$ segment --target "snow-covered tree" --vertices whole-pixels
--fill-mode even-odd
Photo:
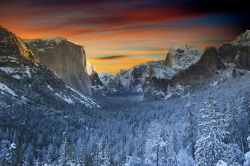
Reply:
[[[6,140],[2,140],[0,144],[0,165],[5,166],[13,165],[17,165],[17,156],[16,147],[15,143],[10,143],[10,141]]]
[[[216,165],[217,162],[223,157],[223,153],[227,150],[227,146],[223,141],[223,140],[228,133],[225,129],[226,126],[225,121],[225,117],[218,107],[217,103],[213,100],[211,96],[209,95],[205,102],[205,104],[206,108],[200,110],[200,117],[199,126],[201,134],[200,138],[196,143],[195,158],[197,165],[198,166],[209,166]]]
[[[165,165],[169,166],[177,164],[176,163],[176,153],[174,147],[176,145],[175,142],[174,132],[172,128],[168,126],[161,124],[157,122],[152,122],[154,123],[151,123],[147,133],[147,138],[145,146],[144,163],[146,165],[154,165],[158,166]]]
[[[67,141],[66,135],[64,132],[64,139],[60,148],[58,165],[61,166],[74,166],[75,164],[73,153],[71,148],[68,142]]]
[[[188,123],[187,127],[188,129],[187,134],[188,132],[188,139],[190,140],[188,140],[190,148],[190,152],[193,158],[194,158],[194,154],[195,148],[194,150],[195,144],[195,129],[196,123],[194,111],[195,111],[195,102],[194,104],[193,99],[190,95],[189,98],[188,102],[186,106],[186,108],[188,115]]]
[[[177,158],[177,165],[180,166],[194,166],[195,164],[195,162],[192,156],[188,154],[186,150],[184,149],[182,150],[181,150],[178,154],[176,158]]]
[[[244,166],[250,166],[250,151],[245,154],[245,159]],[[250,135],[247,139],[248,145],[250,149]]]
[[[222,160],[219,160],[216,165],[217,166],[228,166],[226,162]]]
[[[139,166],[143,163],[140,162],[142,162],[140,158],[136,157],[128,156],[124,165],[125,166]]]
[[[238,122],[240,125],[239,132],[240,130],[240,138],[242,146],[242,151],[244,151],[245,152],[248,147],[248,145],[245,141],[250,133],[250,104],[250,100],[248,96],[244,96],[240,104],[240,112],[238,112]]]
[[[107,146],[103,146],[100,142],[98,145],[98,153],[99,163],[97,163],[101,166],[109,166],[110,164],[110,150],[108,146],[106,145],[108,144],[103,144]]]
[[[85,143],[83,139],[84,138],[78,138],[76,142],[74,150],[74,154],[76,155],[76,160],[77,164],[84,165],[85,165],[85,161],[86,155],[85,157],[86,153],[85,155],[86,148]]]

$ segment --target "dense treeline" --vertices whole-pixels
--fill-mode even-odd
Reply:
[[[238,102],[225,100],[224,103],[217,104],[215,99],[211,95],[206,95],[206,99],[198,101],[199,96],[192,96],[187,94],[183,97],[178,97],[167,100],[134,102],[126,97],[110,97],[107,99],[120,104],[108,105],[101,109],[95,110],[83,110],[79,109],[69,110],[60,110],[18,107],[14,109],[1,110],[0,123],[0,141],[1,139],[0,165],[127,165],[167,165],[171,166],[176,165],[199,165],[206,166],[215,165],[220,159],[232,166],[243,165],[244,161],[244,154],[249,150],[247,144],[247,136],[250,135],[249,127],[250,112],[249,93],[236,100],[241,102]]]

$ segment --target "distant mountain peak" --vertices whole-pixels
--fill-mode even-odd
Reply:
[[[13,57],[17,57],[21,56],[26,59],[30,60],[37,63],[39,60],[39,58],[33,54],[34,53],[30,51],[22,41],[22,40],[13,33],[11,32],[7,29],[2,26],[0,26],[0,48],[2,53],[1,56],[7,55],[11,55]]]
[[[235,40],[230,43],[235,44],[241,43],[245,45],[248,44],[246,45],[250,45],[250,30],[246,30],[246,31],[238,36]]]
[[[180,70],[188,68],[191,65],[197,62],[200,58],[202,54],[203,50],[204,49],[197,48],[196,46],[192,45],[187,45],[184,47],[175,46],[171,48],[166,57],[164,64],[165,65],[171,66],[173,69]]]

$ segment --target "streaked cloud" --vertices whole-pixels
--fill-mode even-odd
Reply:
[[[121,70],[119,69],[127,69],[133,67],[133,66],[138,64],[143,63],[150,61],[157,60],[161,60],[165,59],[163,57],[159,58],[143,56],[113,56],[113,58],[88,58],[88,61],[92,64],[93,64],[97,71],[105,71],[112,72],[116,73],[117,72]]]
[[[113,57],[102,61],[126,59],[131,61],[124,62],[124,66],[120,63],[120,67],[128,67],[137,63],[142,62],[136,57],[143,57],[142,61],[155,59],[164,57],[168,49],[173,45],[195,44],[201,47],[205,47],[209,45],[218,45],[225,41],[232,39],[247,28],[250,29],[249,18],[249,10],[247,5],[242,5],[240,0],[235,3],[223,0],[218,3],[214,0],[138,0],[128,1],[106,0],[52,0],[28,0],[24,1],[14,0],[0,1],[0,23],[14,32],[21,37],[26,38],[32,38],[58,36],[66,37],[85,46],[89,58],[123,55],[130,56],[117,58]],[[103,64],[96,59],[96,65]]]
[[[124,55],[114,55],[110,56],[98,57],[92,58],[94,61],[94,59],[97,60],[108,60],[117,59],[129,57],[130,56]]]

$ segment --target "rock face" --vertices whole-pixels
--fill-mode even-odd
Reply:
[[[38,63],[38,59],[32,51],[28,49],[20,38],[16,37],[16,35],[10,32],[6,29],[0,26],[0,95],[0,107],[4,108],[9,107],[33,106],[36,107],[52,108],[59,109],[67,107],[78,106],[85,108],[88,107],[90,108],[99,106],[92,100],[88,97],[83,95],[67,85],[57,77],[48,69],[44,66]]]
[[[195,63],[201,58],[203,51],[203,49],[200,49],[193,45],[187,45],[184,47],[180,47],[176,46],[171,48],[169,52],[167,54],[166,58],[164,62],[164,65],[168,66],[174,70],[177,71],[184,70],[188,68],[191,65]]]
[[[85,51],[83,47],[64,38],[48,38],[44,39],[38,39],[24,40],[25,44],[40,58],[40,63],[46,66],[57,76],[65,82],[65,83],[81,92],[91,95],[91,81],[87,73],[87,64]]]
[[[225,66],[221,61],[218,53],[217,48],[213,47],[209,47],[205,49],[199,58],[200,59],[196,62],[192,64],[187,68],[185,70],[181,70],[176,73],[171,80],[171,86],[174,86],[178,84],[182,85],[193,84],[199,83],[209,79],[211,77],[212,77],[214,72],[221,69],[225,68]]]
[[[107,76],[107,80],[103,82],[106,92],[118,93],[123,92],[132,92],[141,93],[146,98],[161,98],[173,92],[174,93],[181,94],[186,89],[182,88],[187,85],[192,85],[202,83],[209,80],[213,77],[221,70],[227,69],[232,77],[245,73],[239,70],[242,69],[250,70],[250,31],[246,31],[234,40],[234,41],[224,44],[218,48],[214,47],[208,47],[203,50],[192,45],[187,45],[184,47],[174,47],[170,49],[164,61],[149,62],[135,66],[130,69],[121,71],[115,75]]]
[[[101,81],[103,82],[104,86],[104,92],[113,93],[142,93],[144,88],[150,84],[145,84],[145,80],[151,80],[154,85],[155,88],[159,90],[160,89],[164,89],[166,88],[164,83],[172,72],[172,70],[167,68],[166,66],[162,65],[164,63],[161,61],[153,61],[151,62],[150,62],[134,66],[133,68],[126,70],[122,70],[116,74],[112,74],[108,73],[100,75]],[[153,79],[148,79],[151,78]]]
[[[217,48],[213,47],[209,47],[205,49],[200,49],[196,47],[191,45],[187,45],[186,47],[173,47],[169,52],[166,57],[165,61],[158,61],[150,62],[138,65],[128,70],[123,70],[109,78],[113,78],[108,81],[108,85],[104,83],[104,87],[107,89],[114,89],[116,90],[109,91],[117,93],[117,92],[126,91],[142,93],[145,98],[155,99],[156,98],[163,98],[168,93],[177,91],[179,95],[183,90],[182,86],[195,84],[200,83],[207,80],[211,78],[217,70],[224,69],[225,67],[220,58]],[[178,87],[177,90],[172,87]]]
[[[97,87],[99,86],[103,86],[103,84],[100,79],[98,74],[94,67],[88,62],[87,63],[87,73],[91,81],[92,86]]]
[[[250,30],[247,30],[246,32],[238,36],[234,41],[227,43],[224,44],[218,48],[219,54],[220,57],[225,64],[234,64],[237,68],[250,70]]]

